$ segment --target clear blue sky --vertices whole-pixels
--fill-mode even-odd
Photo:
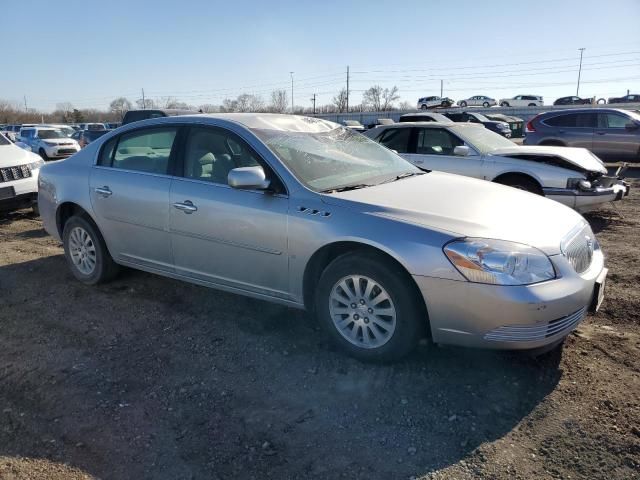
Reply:
[[[458,99],[479,93],[501,98],[521,93],[542,94],[549,103],[559,96],[575,94],[579,47],[585,48],[580,96],[608,96],[640,91],[640,0],[591,0],[481,1],[477,0],[315,1],[241,0],[219,2],[214,0],[24,0],[16,1],[0,0],[0,43],[5,48],[0,70],[0,98],[21,103],[25,94],[29,106],[51,111],[58,102],[71,102],[74,106],[106,108],[113,98],[124,95],[133,101],[139,97],[142,86],[149,97],[172,96],[191,104],[217,103],[244,92],[260,94],[268,101],[271,89],[290,88],[290,71],[294,71],[295,104],[309,106],[312,93],[318,93],[318,103],[328,103],[345,82],[347,64],[351,69],[352,105],[360,101],[361,91],[376,83],[388,88],[396,84],[403,99],[413,103],[420,96],[440,93],[440,78],[444,79],[444,94]]]

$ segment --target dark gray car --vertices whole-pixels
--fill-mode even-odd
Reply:
[[[640,115],[636,112],[620,109],[598,108],[586,108],[582,109],[559,110],[542,113],[534,118],[526,124],[524,145],[546,145],[580,147],[587,148],[603,160],[616,161],[640,161]]]

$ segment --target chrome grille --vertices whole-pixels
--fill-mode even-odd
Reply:
[[[0,168],[0,182],[7,182],[21,179],[31,177],[31,168],[27,165],[21,165],[21,166],[2,168]]]
[[[563,254],[569,261],[577,273],[581,273],[588,269],[591,263],[596,242],[595,237],[588,224],[581,224],[570,232],[561,243],[561,250]]]
[[[562,333],[566,334],[573,330],[585,315],[586,306],[570,315],[552,321],[544,324],[528,325],[518,325],[502,326],[492,330],[483,336],[485,340],[506,342],[533,341],[542,340]]]

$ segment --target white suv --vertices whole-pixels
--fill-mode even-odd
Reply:
[[[37,155],[16,146],[4,136],[0,134],[0,211],[6,211],[31,206],[37,214],[37,197],[38,187],[37,182],[40,167],[44,165],[44,161]]]
[[[70,156],[81,150],[77,141],[66,136],[63,132],[56,128],[36,126],[36,127],[21,128],[19,140],[24,143],[30,146],[32,151],[39,154],[45,160],[65,158]]]
[[[425,110],[429,108],[442,107],[449,107],[453,104],[452,100],[446,97],[432,96],[427,97],[423,97],[418,100],[417,107],[419,109]]]
[[[499,105],[503,107],[526,107],[543,106],[544,104],[542,96],[530,95],[518,95],[514,97],[506,99],[499,99]]]

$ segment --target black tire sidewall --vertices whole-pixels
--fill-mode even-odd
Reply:
[[[467,107],[467,103],[463,101],[463,102],[460,103],[460,107],[463,108]]]
[[[102,237],[92,223],[81,217],[77,216],[72,216],[65,224],[63,234],[63,244],[65,257],[72,273],[79,281],[88,285],[94,285],[104,280],[107,275],[107,261],[110,260]],[[88,233],[92,240],[96,251],[96,264],[92,273],[88,275],[84,274],[77,269],[72,260],[69,250],[69,240],[70,232],[76,227],[81,227]]]
[[[316,316],[335,344],[352,356],[364,361],[381,362],[388,362],[397,360],[408,354],[417,345],[426,317],[422,319],[422,310],[416,294],[416,289],[408,283],[411,279],[399,267],[379,257],[363,254],[352,253],[341,256],[329,264],[321,276],[317,286],[314,305]],[[361,275],[369,277],[379,283],[389,294],[396,310],[396,327],[392,338],[382,346],[372,349],[360,348],[346,340],[336,328],[329,313],[329,298],[332,288],[338,280],[349,275]]]
[[[44,149],[42,148],[40,148],[39,153],[41,157],[44,161],[48,161],[49,159],[49,158],[46,153]]]

